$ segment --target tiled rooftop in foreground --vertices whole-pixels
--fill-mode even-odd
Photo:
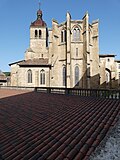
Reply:
[[[106,135],[111,127],[113,127],[118,119],[120,111],[120,100],[104,99],[99,99],[88,97],[71,96],[63,95],[51,94],[32,92],[28,92],[26,93],[21,93],[21,94],[8,97],[1,98],[0,101],[0,160],[29,160],[87,160],[91,154],[100,143]]]

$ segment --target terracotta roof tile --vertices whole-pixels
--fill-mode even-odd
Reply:
[[[42,27],[40,26],[45,27],[47,26],[45,22],[43,20],[39,19],[38,19],[31,23],[31,26],[34,27],[35,26],[36,27],[37,26]]]
[[[120,101],[116,100],[104,99],[83,98],[78,96],[72,96],[49,94],[31,92],[15,96],[0,99],[0,134],[1,132],[0,141],[0,153],[1,159],[12,159],[17,160],[21,159],[28,160],[39,159],[44,160],[59,160],[63,159],[70,160],[87,160],[91,154],[103,139],[106,135],[109,130],[117,121],[119,116],[120,110]]]

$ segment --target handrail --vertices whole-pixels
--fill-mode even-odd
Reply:
[[[77,95],[87,97],[105,98],[112,99],[119,99],[120,101],[120,90],[112,89],[89,89],[75,88],[71,88],[55,87],[33,87],[17,86],[0,86],[0,88],[7,89],[18,89],[31,90],[37,92],[42,92],[52,94],[50,93],[58,94],[73,95]]]
[[[53,93],[61,94],[72,95],[86,96],[89,97],[103,98],[116,99],[120,99],[120,90],[110,89],[90,89],[74,88],[67,88],[51,87],[35,87],[35,91],[38,92]]]

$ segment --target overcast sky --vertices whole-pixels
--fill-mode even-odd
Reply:
[[[93,20],[99,19],[99,54],[117,54],[116,59],[120,59],[120,0],[41,0],[41,9],[43,12],[43,18],[49,28],[51,27],[51,22],[52,18],[56,19],[60,23],[66,20],[66,12],[69,11],[71,15],[72,19],[82,19],[87,10],[89,14],[89,20],[91,24]],[[25,50],[29,47],[29,27],[32,21],[36,20],[36,13],[39,7],[38,6],[39,0],[0,0],[0,69],[3,71],[10,71],[9,63],[15,62],[24,59],[24,54]]]

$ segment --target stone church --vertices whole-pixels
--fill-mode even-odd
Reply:
[[[119,70],[117,70],[118,66],[120,65],[120,61],[115,61],[115,55],[111,54],[99,55],[99,24],[98,20],[93,21],[90,25],[89,20],[89,15],[87,11],[81,20],[72,20],[70,13],[66,13],[66,21],[59,24],[56,20],[52,19],[52,27],[50,30],[47,25],[43,19],[43,15],[40,9],[37,12],[37,19],[31,23],[30,28],[30,44],[29,48],[25,52],[25,59],[20,61],[9,64],[11,67],[11,86],[42,87],[64,87],[71,88],[75,87],[80,88],[99,88],[100,86],[105,87],[111,88],[119,85]],[[117,81],[118,82],[113,85],[113,81]]]

